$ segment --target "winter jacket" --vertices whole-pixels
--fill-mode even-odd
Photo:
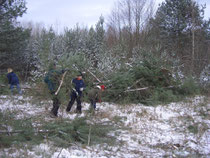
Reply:
[[[14,72],[11,72],[7,74],[8,82],[8,83],[12,85],[15,85],[19,84],[19,80],[17,76]]]
[[[74,88],[79,95],[80,97],[82,95],[82,91],[84,90],[81,90],[85,88],[84,80],[83,82],[83,80],[79,80],[76,78],[72,80],[72,85],[73,83]]]
[[[62,75],[64,71],[63,70],[61,71],[52,69],[52,70],[49,71],[46,75],[44,79],[44,81],[46,84],[47,82],[48,88],[50,91],[52,93],[56,91],[59,85],[61,79],[61,75]]]
[[[89,100],[93,100],[95,102],[101,102],[101,98],[102,92],[99,88],[93,88],[88,92],[88,96]]]

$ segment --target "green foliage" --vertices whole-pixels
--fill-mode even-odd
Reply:
[[[200,93],[200,88],[193,78],[191,77],[187,78],[186,78],[181,86],[178,90],[180,95],[192,95]]]
[[[178,99],[178,95],[177,97],[172,90],[168,90],[163,88],[158,88],[154,90],[151,96],[147,99],[146,99],[144,103],[148,105],[154,105],[164,103],[169,103],[175,101],[179,100]]]
[[[114,101],[118,100],[119,101],[137,103],[141,102],[144,103],[148,102],[150,100],[155,100],[165,102],[167,102],[174,99],[173,92],[166,89],[169,86],[176,85],[177,83],[172,76],[171,73],[170,69],[167,69],[163,67],[168,67],[162,60],[156,56],[149,53],[147,54],[142,54],[142,59],[139,61],[140,60],[136,60],[132,66],[133,67],[124,67],[117,72],[112,75],[110,80],[111,86],[111,90],[107,92],[108,98]],[[145,88],[147,89],[141,91],[135,90],[139,88]],[[164,99],[168,97],[170,96],[170,99],[166,100]],[[134,90],[135,91],[129,91],[130,89],[134,89]]]
[[[190,78],[186,78],[182,85],[178,77],[174,78],[172,74],[173,73],[172,68],[169,64],[165,63],[165,60],[157,57],[157,56],[151,53],[145,54],[144,52],[141,59],[133,63],[132,67],[124,67],[110,77],[110,89],[105,92],[106,96],[106,100],[123,103],[141,103],[149,105],[153,105],[163,103],[168,103],[173,101],[177,101],[186,96],[200,93],[199,92],[199,88],[194,79]],[[142,90],[137,90],[140,88],[146,88]]]
[[[198,126],[199,125],[196,124],[188,126],[188,129],[191,133],[198,134]]]
[[[186,46],[187,38],[188,34],[190,34],[193,26],[193,23],[198,26],[202,24],[202,23],[204,8],[200,9],[198,4],[194,2],[191,0],[174,0],[172,1],[168,0],[164,2],[162,2],[162,3],[160,7],[159,7],[155,17],[156,23],[154,24],[158,27],[159,27],[161,38],[167,45],[167,46],[171,46],[175,45],[178,46],[177,43],[180,45],[179,48],[183,48],[183,46]],[[181,40],[177,39],[179,38],[183,39]]]
[[[209,62],[205,63],[197,59],[204,57],[203,60],[209,59],[208,49],[208,44],[204,41],[209,40],[209,19],[207,22],[204,18],[204,13],[205,5],[199,5],[198,2],[191,0],[166,0],[160,5],[156,13],[155,18],[151,20],[151,24],[153,32],[151,42],[153,45],[160,46],[162,50],[166,51],[169,55],[173,57],[174,55],[179,58],[179,59],[184,65],[183,69],[186,74],[194,73],[195,74],[199,74],[202,70]],[[194,66],[193,64],[195,57],[197,62]],[[193,39],[194,44],[191,43]],[[194,46],[195,44],[196,48],[194,50]],[[195,28],[199,28],[199,32],[197,29]]]
[[[7,67],[11,67],[11,63],[16,69],[19,68],[19,69],[24,68],[25,61],[24,59],[25,57],[23,52],[26,47],[26,43],[30,35],[30,31],[21,27],[18,26],[16,21],[17,17],[22,16],[26,11],[25,1],[23,0],[6,0],[0,2],[0,49],[1,67],[5,68]]]
[[[90,66],[89,62],[88,61],[85,57],[81,52],[77,52],[75,55],[67,54],[63,55],[61,59],[60,59],[58,64],[62,66],[61,67],[65,68],[70,69],[70,72],[74,73],[78,73],[78,71],[82,71],[81,72],[86,70],[86,68]],[[76,77],[76,74],[75,75]]]
[[[31,119],[27,119],[23,120],[19,119],[14,119],[14,113],[0,113],[0,122],[4,124],[1,124],[0,126],[0,130],[3,131],[8,131],[8,133],[1,133],[0,136],[0,147],[8,147],[12,145],[19,145],[22,143],[26,142],[30,144],[34,144],[41,143],[39,142],[43,139],[41,135],[37,135],[35,132],[35,129],[33,128],[32,121]],[[12,130],[11,131],[11,133],[10,133],[8,129]]]
[[[78,118],[70,122],[67,120],[57,121],[44,125],[44,128],[49,130],[54,131],[48,135],[48,138],[56,143],[54,144],[61,147],[67,147],[73,143],[75,142],[79,142],[83,144],[88,144],[88,138],[90,134],[91,140],[91,144],[106,143],[111,142],[111,138],[113,143],[113,138],[107,137],[108,132],[109,132],[115,129],[111,126],[99,124],[88,125],[85,120],[89,118]]]
[[[63,148],[68,147],[76,142],[78,142],[87,145],[89,137],[91,138],[90,145],[101,143],[114,143],[114,137],[106,136],[109,132],[114,130],[114,127],[110,125],[94,124],[89,124],[85,121],[89,118],[77,118],[73,121],[67,120],[57,120],[49,122],[42,121],[39,123],[39,127],[34,127],[34,122],[33,118],[25,119],[14,119],[15,113],[0,113],[0,120],[2,124],[0,126],[0,131],[6,131],[1,133],[0,134],[0,147],[9,147],[12,145],[20,145],[23,143],[32,144],[30,145],[38,144],[42,143],[46,138],[53,142],[56,146],[63,147]]]
[[[8,74],[4,74],[0,76],[0,94],[5,94],[3,95],[8,94],[9,94],[9,90],[8,81],[6,75]]]

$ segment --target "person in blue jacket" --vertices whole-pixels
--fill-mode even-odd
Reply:
[[[79,113],[83,112],[82,111],[81,103],[82,93],[83,89],[84,91],[85,86],[84,81],[82,79],[82,75],[81,73],[77,75],[77,77],[72,80],[73,89],[72,89],[70,97],[70,100],[66,110],[68,112],[70,111],[76,99],[77,105],[76,112]]]
[[[17,76],[10,67],[9,69],[8,67],[8,73],[7,76],[9,85],[10,83],[11,94],[13,94],[14,85],[15,86],[16,86],[18,90],[18,93],[21,94],[22,94],[21,88],[20,87],[19,80]]]

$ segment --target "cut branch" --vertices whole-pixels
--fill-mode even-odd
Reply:
[[[127,92],[140,91],[145,90],[151,87],[145,87],[143,88],[131,89],[126,90],[123,92]]]
[[[87,69],[87,71],[99,82],[103,82],[95,76],[91,71]]]
[[[24,133],[28,131],[20,130],[16,130],[18,131],[0,131],[0,133],[4,134],[4,133],[8,134],[9,132],[9,134],[16,133]],[[52,133],[57,131],[51,130],[40,130],[38,131],[33,131],[33,133]]]
[[[63,83],[64,78],[67,72],[66,70],[63,75],[59,86],[56,92],[55,93],[56,96],[60,90],[61,87]]]
[[[89,146],[91,138],[91,125],[90,125],[88,138],[88,146]]]
[[[142,81],[143,78],[142,78],[138,80],[130,87],[132,87],[141,81]]]

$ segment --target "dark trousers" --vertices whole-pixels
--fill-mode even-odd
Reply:
[[[16,86],[19,94],[22,94],[22,92],[19,84],[13,85],[12,84],[10,85],[11,93],[12,95],[13,93],[14,86]]]
[[[96,109],[96,101],[95,101],[91,99],[90,98],[91,107],[94,109]]]
[[[51,111],[55,116],[57,116],[59,107],[60,106],[60,102],[58,98],[56,97],[58,96],[53,96],[53,107]]]
[[[76,108],[78,113],[79,111],[81,114],[81,107],[82,109],[81,104],[81,96],[77,95],[75,91],[72,91],[71,96],[71,98],[67,107],[66,111],[70,111],[76,99],[77,104],[77,108]]]

